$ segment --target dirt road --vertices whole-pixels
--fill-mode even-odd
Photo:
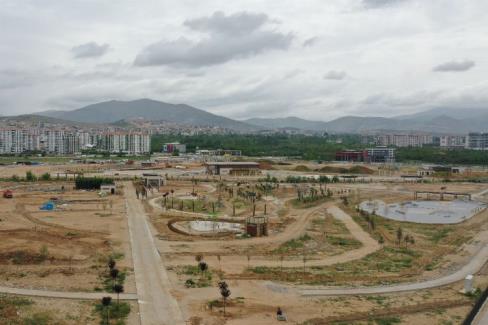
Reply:
[[[351,234],[353,236],[363,244],[360,248],[342,253],[338,255],[324,257],[320,259],[311,259],[306,262],[307,266],[327,266],[351,261],[360,259],[376,251],[382,247],[347,214],[339,208],[328,203],[319,208],[312,209],[303,217],[303,221],[296,222],[279,235],[272,237],[265,237],[257,238],[251,243],[255,244],[259,240],[259,244],[273,242],[275,245],[300,236],[304,233],[310,219],[328,206],[327,211],[335,218],[343,223]],[[298,259],[280,261],[278,256],[274,259],[269,256],[253,256],[249,262],[246,256],[229,256],[221,257],[221,263],[214,257],[209,256],[205,259],[212,265],[219,266],[223,271],[234,273],[243,271],[248,267],[264,266],[269,267],[299,267],[303,266],[303,261]],[[191,256],[180,256],[177,261],[171,261],[170,265],[187,265],[193,263],[195,257]],[[241,244],[247,242],[244,240],[235,242]]]
[[[165,268],[155,245],[152,232],[141,202],[136,198],[134,186],[130,183],[125,183],[125,190],[127,213],[132,250],[137,291],[139,298],[139,306],[141,321],[141,325],[177,325],[184,324],[181,312],[179,308],[176,300],[171,294],[172,288]]]

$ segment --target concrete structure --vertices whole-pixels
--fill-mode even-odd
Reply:
[[[235,150],[221,149],[217,149],[215,150],[196,150],[196,154],[202,156],[240,156],[242,155],[241,150]]]
[[[368,160],[368,151],[366,150],[342,150],[344,151],[340,151],[336,152],[335,156],[335,160],[337,161],[352,162],[367,162]]]
[[[179,142],[176,142],[172,143],[167,143],[163,145],[162,151],[165,153],[172,153],[176,152],[181,153],[186,153],[186,144],[180,144]]]
[[[470,274],[466,276],[464,280],[464,293],[472,293],[474,289],[473,286],[473,279],[474,279],[473,275]]]
[[[246,218],[246,234],[252,237],[258,237],[267,236],[268,234],[268,218],[264,216],[260,216],[262,217],[250,217]]]
[[[142,177],[144,182],[144,185],[147,187],[157,187],[158,189],[165,184],[165,180],[163,176],[159,174],[153,173],[144,173]]]
[[[102,184],[100,187],[101,192],[103,192],[111,194],[115,194],[116,190],[116,185],[114,184]]]
[[[259,163],[253,162],[209,162],[205,164],[205,166],[208,174],[213,175],[222,175],[220,174],[239,176],[247,176],[256,175],[260,174]]]
[[[383,146],[377,146],[379,147],[371,148],[367,149],[368,159],[369,162],[374,163],[394,163],[395,161],[395,150],[394,148],[390,148]]]
[[[431,194],[432,195],[436,196],[438,195],[440,200],[443,201],[446,195],[456,199],[459,197],[463,197],[469,199],[467,200],[471,201],[472,197],[470,193],[454,192],[446,192],[440,191],[442,192],[434,191],[420,191],[420,190],[414,192],[414,200],[418,200],[419,196],[419,195],[426,194],[429,199]]]

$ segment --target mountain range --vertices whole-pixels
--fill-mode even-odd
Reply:
[[[185,104],[173,104],[147,99],[140,99],[132,101],[119,101],[115,100],[98,103],[74,110],[70,111],[48,111],[37,113],[40,115],[64,120],[88,123],[97,123],[104,124],[119,123],[124,120],[138,118],[142,118],[147,120],[162,121],[201,126],[211,126],[222,127],[240,131],[251,131],[259,128],[258,127],[207,112]]]
[[[307,131],[338,133],[362,133],[384,131],[418,131],[435,133],[464,134],[471,131],[486,131],[488,123],[488,109],[470,108],[436,108],[419,113],[399,116],[391,118],[377,117],[346,116],[328,122],[307,120],[296,117],[274,118],[253,118],[240,121],[221,116],[184,104],[173,104],[147,99],[140,99],[131,101],[119,101],[115,100],[98,103],[70,111],[45,111],[36,114],[49,118],[79,123],[102,124],[121,124],[125,121],[136,118],[157,121],[163,121],[189,125],[219,127],[242,132],[251,132],[263,130],[292,129]],[[32,119],[34,115],[24,115],[24,117]]]

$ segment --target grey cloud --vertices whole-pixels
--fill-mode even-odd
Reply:
[[[319,39],[318,37],[313,37],[306,39],[303,43],[303,47],[310,47],[316,44]]]
[[[366,8],[379,8],[383,7],[397,4],[402,2],[406,2],[408,0],[362,0],[362,5]]]
[[[219,11],[208,17],[203,17],[184,21],[184,25],[194,30],[204,31],[214,33],[219,33],[235,35],[245,34],[254,31],[270,21],[266,14],[257,14],[241,12],[226,16],[223,12]]]
[[[70,50],[75,58],[88,58],[99,57],[105,54],[109,49],[109,44],[102,44],[100,45],[95,42],[91,42],[83,44],[74,47]]]
[[[163,40],[149,45],[140,52],[136,57],[134,64],[138,66],[166,65],[179,67],[184,66],[203,66],[221,64],[237,58],[251,57],[270,50],[286,50],[290,45],[293,39],[293,34],[286,34],[276,31],[261,28],[270,22],[269,18],[262,14],[239,13],[227,16],[222,13],[218,12],[211,16],[187,21],[184,24],[192,29],[207,33],[208,37],[195,41],[182,37],[172,41]]]
[[[342,71],[337,71],[331,70],[326,73],[323,78],[327,80],[341,80],[345,79],[347,75],[346,72]]]
[[[464,61],[451,61],[443,63],[434,67],[433,70],[435,72],[461,72],[469,70],[475,66],[475,62],[471,60],[466,60]]]

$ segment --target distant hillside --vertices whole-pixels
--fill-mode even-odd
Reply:
[[[328,122],[320,121],[310,121],[294,117],[280,118],[256,118],[245,120],[246,123],[257,125],[268,128],[297,128],[303,130],[322,131],[326,131],[330,133],[359,133],[381,131],[406,132],[411,131],[428,132],[441,134],[445,133],[454,134],[463,134],[475,131],[488,131],[488,109],[468,109],[436,108],[431,110],[410,115],[405,115],[391,118],[379,117],[370,117],[348,116],[342,117]]]
[[[80,127],[97,124],[99,123],[86,123],[73,121],[65,120],[58,118],[40,115],[30,114],[24,114],[26,115],[10,116],[1,116],[0,121],[8,121],[28,123],[33,125],[39,123],[56,124],[69,126]]]
[[[327,127],[327,123],[320,121],[311,121],[295,117],[286,117],[284,118],[253,118],[245,120],[243,122],[254,125],[259,126],[270,129],[285,128],[292,128],[302,130],[322,131],[326,131]]]
[[[46,116],[72,121],[92,123],[113,123],[134,118],[142,118],[155,121],[163,121],[200,126],[213,126],[232,129],[239,131],[250,131],[258,129],[258,127],[213,114],[207,112],[184,104],[173,104],[147,99],[140,99],[132,101],[118,101],[114,100],[95,104],[71,111],[46,111],[38,114]]]

